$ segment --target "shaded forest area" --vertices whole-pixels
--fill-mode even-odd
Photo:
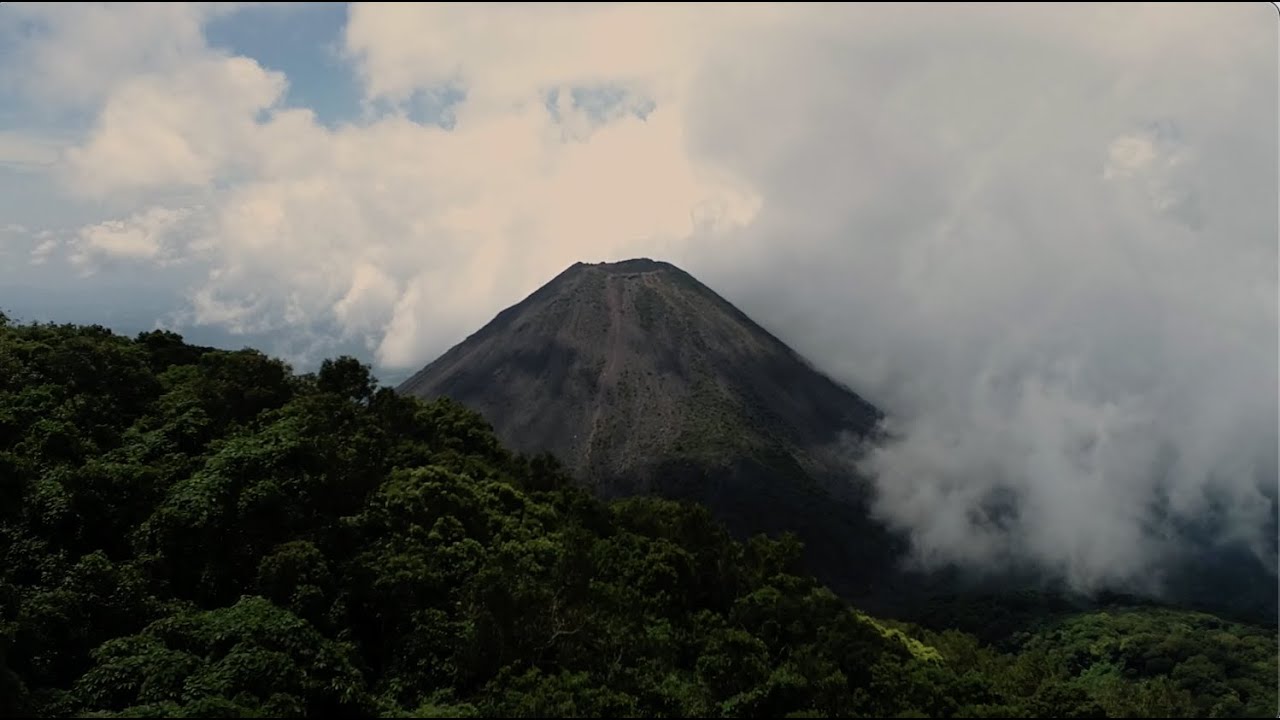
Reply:
[[[1276,631],[1201,614],[1156,608],[1116,607],[1081,612],[1025,603],[1012,623],[997,599],[942,608],[915,624],[875,619],[854,608],[801,572],[799,544],[789,537],[736,542],[701,507],[642,497],[604,504],[570,484],[552,459],[506,452],[477,415],[447,400],[425,403],[377,386],[366,367],[348,357],[325,362],[317,373],[300,375],[263,353],[193,347],[167,331],[122,338],[100,327],[16,324],[0,316],[0,715],[58,717],[292,717],[336,713],[358,717],[582,716],[1268,717],[1278,708]]]

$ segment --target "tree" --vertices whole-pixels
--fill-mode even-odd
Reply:
[[[370,367],[349,356],[343,356],[336,359],[324,359],[318,372],[316,383],[319,390],[366,403],[377,390],[377,384],[372,376]]]
[[[1194,613],[1147,608],[1083,612],[1038,594],[970,599],[925,615],[933,630],[862,614],[804,572],[803,547],[791,537],[736,539],[700,505],[648,497],[604,503],[573,483],[553,457],[511,454],[479,415],[447,399],[425,403],[376,386],[367,367],[348,357],[325,362],[315,376],[296,376],[286,364],[251,350],[229,352],[189,346],[176,334],[158,331],[124,339],[98,327],[0,324],[0,715],[118,717],[359,716],[414,717],[503,715],[1004,717],[1133,715],[1268,716],[1274,701],[1275,633]]]
[[[176,716],[192,716],[199,708],[263,714],[267,717],[337,715],[365,717],[373,715],[377,706],[367,692],[364,678],[354,665],[354,648],[326,639],[303,620],[259,597],[245,597],[231,607],[201,613],[172,615],[149,626],[139,634],[110,640],[94,653],[95,666],[76,682],[73,695],[81,707],[117,712],[122,716],[149,708],[162,709]]]

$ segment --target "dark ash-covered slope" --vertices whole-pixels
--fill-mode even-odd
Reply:
[[[579,479],[607,498],[647,492],[704,502],[737,533],[796,531],[806,543],[818,569],[834,585],[856,586],[888,557],[888,539],[858,503],[859,486],[834,451],[846,439],[869,436],[881,415],[875,407],[821,372],[710,289],[669,263],[640,259],[615,263],[574,265],[406,381],[398,391],[426,399],[447,396],[482,413],[507,445],[522,452],[551,452]]]

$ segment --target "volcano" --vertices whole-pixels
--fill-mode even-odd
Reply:
[[[882,412],[847,387],[830,378],[711,289],[674,265],[647,258],[613,263],[573,265],[405,381],[397,391],[425,399],[448,397],[482,414],[505,444],[518,452],[554,454],[576,480],[606,499],[646,493],[703,503],[736,534],[792,532],[804,542],[812,570],[835,589],[864,590],[889,567],[895,540],[867,514],[869,484],[858,476],[851,461],[860,445],[873,438]]]

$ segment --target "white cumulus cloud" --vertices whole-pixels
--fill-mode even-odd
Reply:
[[[160,261],[172,256],[175,241],[181,240],[179,233],[186,229],[186,223],[192,216],[194,210],[151,207],[124,220],[111,220],[81,228],[78,232],[70,259],[84,270],[91,271],[97,263],[111,260]]]

